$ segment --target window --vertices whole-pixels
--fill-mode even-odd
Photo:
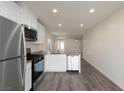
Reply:
[[[61,41],[60,45],[60,49],[63,50],[65,49],[64,45],[64,41]]]
[[[64,52],[65,48],[65,41],[63,40],[57,40],[56,45],[57,50],[61,52]]]

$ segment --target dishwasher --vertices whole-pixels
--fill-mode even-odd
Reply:
[[[70,71],[75,71],[79,72],[80,66],[80,55],[67,55],[67,65],[66,63],[67,68],[66,66],[67,72]]]

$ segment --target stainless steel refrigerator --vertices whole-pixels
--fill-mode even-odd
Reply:
[[[26,58],[25,41],[24,33],[24,29],[22,25],[5,18],[1,16],[0,17],[0,91],[19,91],[19,90],[23,91],[25,86],[25,72]]]

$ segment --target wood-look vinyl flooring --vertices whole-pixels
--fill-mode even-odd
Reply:
[[[34,90],[37,91],[122,91],[122,90],[106,77],[96,69],[87,62],[84,60],[83,59],[82,66],[82,73],[74,72],[48,72],[43,74],[38,80],[39,83],[35,86]]]

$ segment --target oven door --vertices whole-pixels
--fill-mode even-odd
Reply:
[[[35,82],[40,75],[44,72],[44,60],[40,60],[42,61],[36,62],[32,65],[34,65],[33,72],[33,82]]]

